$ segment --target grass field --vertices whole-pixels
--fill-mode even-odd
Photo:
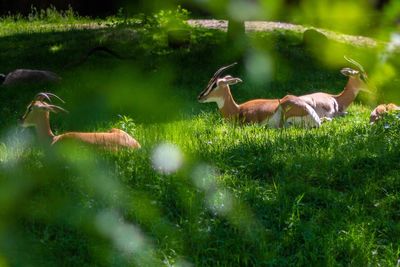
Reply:
[[[350,108],[348,115],[323,124],[321,128],[308,130],[299,128],[269,129],[253,125],[237,126],[222,120],[215,104],[198,104],[195,98],[218,67],[238,59],[239,65],[230,73],[243,79],[243,83],[231,88],[238,103],[254,98],[279,98],[289,93],[298,95],[321,90],[332,93],[341,91],[347,80],[338,71],[347,64],[342,58],[344,53],[361,61],[369,72],[378,72],[376,62],[380,49],[334,44],[339,53],[328,56],[336,59],[329,66],[314,52],[303,46],[298,32],[276,31],[249,35],[245,57],[231,56],[224,32],[214,30],[192,29],[192,46],[174,50],[167,47],[165,32],[153,25],[143,25],[134,21],[128,25],[112,22],[94,23],[86,19],[74,19],[72,14],[69,22],[76,26],[64,26],[62,18],[55,16],[53,20],[28,22],[23,20],[4,19],[0,35],[0,69],[5,72],[18,68],[50,69],[62,75],[62,82],[55,85],[26,85],[0,88],[0,199],[0,266],[243,266],[395,266],[400,256],[400,124],[394,115],[372,128],[368,123],[373,101],[363,92]],[[41,148],[35,141],[35,131],[19,129],[16,121],[36,93],[42,91],[53,92],[65,100],[68,114],[51,114],[53,132],[106,130],[117,126],[131,134],[143,145],[141,150],[114,153],[79,147]],[[378,101],[395,101],[399,99],[396,56],[392,56],[393,77],[379,88]],[[107,46],[127,58],[121,61],[101,51],[80,62],[88,50],[97,46]],[[171,169],[161,169],[157,163],[159,157],[168,159]],[[259,73],[253,71],[263,64],[267,64],[267,70]]]

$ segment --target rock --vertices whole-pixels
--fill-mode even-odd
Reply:
[[[314,48],[318,48],[323,46],[327,44],[328,43],[328,39],[325,34],[321,33],[321,32],[314,29],[307,29],[303,34],[303,44],[307,47]]]
[[[60,81],[61,79],[56,73],[49,71],[43,70],[21,69],[17,69],[5,75],[3,74],[0,75],[0,81],[2,81],[2,85],[8,86],[13,85],[15,85],[25,83],[35,83],[46,82],[55,83]]]

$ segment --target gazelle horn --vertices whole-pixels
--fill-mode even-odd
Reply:
[[[50,102],[52,102],[51,99],[51,97],[55,97],[56,98],[63,103],[65,103],[65,101],[61,99],[61,98],[54,94],[46,92],[41,92],[37,94],[34,99],[42,101],[42,100],[46,99]]]
[[[344,55],[345,60],[349,61],[348,62],[353,64],[359,68],[359,70],[365,73],[365,71],[361,64],[354,60],[355,59],[348,58],[345,56]]]

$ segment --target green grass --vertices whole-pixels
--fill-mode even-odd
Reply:
[[[349,115],[324,124],[318,129],[271,129],[250,125],[241,127],[222,121],[215,104],[198,104],[196,98],[216,68],[233,60],[224,41],[224,33],[216,31],[194,30],[192,34],[194,45],[187,49],[170,50],[160,29],[134,26],[127,28],[121,26],[96,29],[67,29],[60,23],[54,23],[50,32],[17,23],[10,26],[15,32],[3,33],[0,42],[1,57],[0,68],[5,71],[20,67],[52,69],[64,78],[59,85],[36,85],[1,88],[0,97],[0,207],[2,218],[0,225],[0,264],[14,266],[82,266],[171,265],[182,266],[191,263],[197,266],[394,266],[399,258],[400,223],[400,154],[399,123],[395,117],[373,127],[368,124],[370,107],[360,100],[349,109]],[[254,35],[248,40],[258,53],[269,56],[272,69],[267,79],[259,81],[245,70],[246,58],[231,74],[242,78],[244,83],[231,89],[238,102],[257,97],[281,97],[288,93],[299,94],[321,90],[338,93],[347,81],[339,73],[339,66],[328,67],[299,44],[299,35],[277,32]],[[41,90],[54,92],[65,100],[69,114],[51,114],[51,123],[55,132],[101,130],[118,127],[132,134],[142,145],[142,150],[113,153],[73,147],[46,150],[36,145],[34,131],[17,129],[16,121],[34,95]],[[182,166],[174,173],[160,173],[151,165],[155,148],[164,143],[176,144],[183,157]],[[80,65],[72,66],[86,51],[97,45],[104,45],[133,58],[122,61],[101,53],[96,54]],[[366,67],[371,69],[376,51],[344,46],[350,56],[365,58]],[[395,77],[382,91],[399,84]]]

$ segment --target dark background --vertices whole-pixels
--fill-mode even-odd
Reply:
[[[58,10],[66,10],[70,6],[81,15],[95,17],[103,17],[116,14],[122,6],[132,14],[144,12],[148,12],[152,10],[175,7],[179,5],[190,10],[192,14],[196,15],[205,16],[209,15],[201,7],[197,6],[191,0],[164,0],[160,1],[138,0],[134,1],[124,0],[119,0],[115,1],[109,0],[104,1],[92,0],[13,0],[0,0],[0,15],[5,15],[9,13],[14,14],[18,13],[24,15],[30,14],[32,5],[38,9],[38,10],[47,8],[52,5]],[[390,0],[366,0],[377,9],[381,9]],[[302,0],[285,0],[286,4],[291,5],[297,5]],[[257,1],[255,0],[247,0],[250,1]]]
[[[67,10],[70,5],[73,9],[73,10],[83,16],[100,17],[115,15],[122,6],[131,13],[148,12],[155,9],[160,9],[177,6],[179,4],[183,6],[190,7],[190,4],[184,3],[189,1],[170,0],[154,1],[149,1],[143,0],[141,1],[118,0],[117,1],[111,0],[102,1],[94,0],[14,0],[16,1],[8,0],[0,0],[0,15],[5,15],[9,13],[14,14],[18,13],[23,15],[27,15],[30,13],[33,6],[39,10],[48,8],[48,7],[53,6],[58,10]]]

